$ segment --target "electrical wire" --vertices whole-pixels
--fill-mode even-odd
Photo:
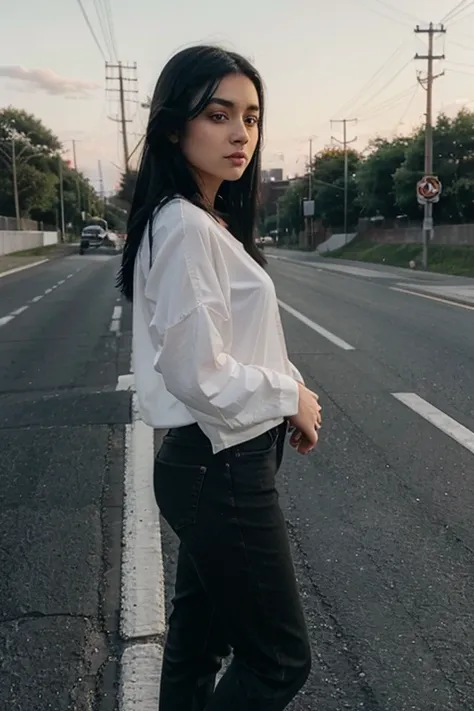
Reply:
[[[450,13],[447,21],[450,26],[460,21],[463,21],[472,14],[464,15],[465,11],[474,6],[473,0],[471,0],[466,6],[463,2],[463,6],[458,6],[458,9],[454,12]]]
[[[396,17],[395,18],[384,13],[372,7],[368,7],[367,9],[376,14],[384,18],[384,19],[388,19],[393,22],[395,22],[405,27],[410,27],[411,29],[412,25],[407,21]]]
[[[418,83],[416,83],[411,85],[407,88],[382,102],[372,107],[362,114],[362,116],[359,120],[361,123],[369,120],[374,117],[383,113],[392,108],[398,104],[409,95],[413,95],[413,90],[419,87]]]
[[[450,28],[452,25],[456,25],[459,21],[465,21],[470,18],[474,15],[474,11],[466,15],[458,16],[455,17],[453,22],[453,17],[451,20],[449,26]],[[471,4],[465,7],[466,10],[470,7],[474,5],[474,2],[471,2]]]
[[[414,86],[414,90],[412,94],[409,99],[408,103],[393,130],[394,134],[404,121],[414,102],[418,94],[419,86],[420,86],[417,82]]]
[[[104,43],[106,47],[109,58],[111,58],[112,54],[110,42],[110,38],[108,37],[107,32],[106,22],[103,15],[102,8],[99,0],[93,0],[93,2],[101,30]]]
[[[108,61],[102,47],[95,33],[86,11],[83,4],[82,0],[77,0],[78,3],[85,21],[92,36],[96,45],[104,60],[104,61]]]
[[[369,79],[356,94],[339,109],[336,113],[340,115],[357,105],[359,99],[366,91],[370,89],[373,84],[383,72],[387,66],[391,64],[396,57],[411,40],[404,40],[399,46],[388,58],[384,63]]]
[[[451,19],[451,18],[455,13],[456,15],[459,10],[461,10],[468,0],[460,0],[451,10],[446,13],[444,17],[440,20],[440,24],[442,24],[446,22]]]
[[[116,37],[115,28],[112,10],[111,4],[111,0],[104,0],[104,4],[109,30],[112,46],[116,61],[118,58],[118,48]]]
[[[409,13],[404,10],[399,9],[389,3],[382,0],[374,0],[379,4],[383,6],[396,14],[401,14],[409,18],[411,22],[420,23],[420,19],[410,13]]]
[[[407,67],[412,61],[411,57],[391,78],[387,83],[384,88],[385,89],[393,83]],[[373,94],[362,104],[358,106],[358,111],[359,111],[366,106],[375,98],[380,94],[379,90]]]

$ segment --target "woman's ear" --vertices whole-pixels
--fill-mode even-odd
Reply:
[[[179,142],[179,138],[178,134],[174,133],[169,135],[169,139],[171,143],[176,144]]]

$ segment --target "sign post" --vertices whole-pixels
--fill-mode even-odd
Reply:
[[[417,200],[419,204],[424,205],[425,211],[423,226],[423,268],[427,269],[428,265],[428,244],[433,238],[433,226],[432,207],[433,203],[439,202],[440,197],[442,190],[442,186],[438,177],[431,175],[425,175],[417,184],[416,188]]]

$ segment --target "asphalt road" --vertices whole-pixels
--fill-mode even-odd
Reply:
[[[280,300],[354,348],[343,350],[284,310],[282,316],[291,357],[311,387],[320,394],[325,418],[319,448],[307,458],[288,450],[280,476],[280,493],[292,541],[295,564],[311,636],[314,661],[311,676],[303,692],[290,706],[291,711],[463,711],[474,708],[474,555],[474,454],[397,400],[392,393],[415,393],[474,432],[474,311],[391,290],[406,272],[374,269],[375,277],[339,273],[270,259],[270,269]],[[176,540],[163,521],[164,559],[168,609],[172,593]],[[428,275],[429,282],[445,283],[445,277]]]
[[[310,680],[290,711],[465,711],[474,707],[474,602],[473,567],[474,456],[468,447],[474,427],[474,311],[392,290],[404,273],[376,268],[370,277],[359,271],[340,273],[271,259],[270,272],[275,280],[291,357],[311,387],[320,393],[325,422],[317,451],[305,458],[288,450],[280,476],[280,488],[313,647],[314,663]],[[118,259],[92,255],[58,260],[0,280],[0,511],[0,708],[18,711],[113,709],[121,646],[118,630],[121,507],[124,464],[124,427],[130,420],[130,393],[114,391],[118,376],[130,372],[130,311],[124,307],[119,332],[109,329],[118,304],[113,282]],[[166,605],[170,609],[177,541],[163,521],[162,533]],[[394,395],[401,393],[438,409],[442,415],[439,428]],[[464,438],[464,445],[441,430],[454,420],[453,437]],[[440,284],[444,278],[430,275],[429,280]]]
[[[128,340],[109,330],[117,298],[113,285],[118,259],[96,254],[59,259],[0,279],[0,601],[0,709],[20,711],[112,709],[116,695],[117,661],[120,648],[117,634],[119,607],[121,516],[123,474],[124,424],[130,420],[130,394],[115,392],[118,372],[129,367]]]

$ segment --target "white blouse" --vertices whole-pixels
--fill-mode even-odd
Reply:
[[[174,198],[155,215],[152,230],[153,240],[151,269],[147,226],[135,265],[133,312],[133,365],[140,415],[145,422],[155,428],[177,427],[197,423],[210,440],[214,453],[256,437],[298,411],[298,380],[302,382],[302,376],[289,361],[273,282],[266,272],[249,256],[240,242],[206,212],[181,198]]]

